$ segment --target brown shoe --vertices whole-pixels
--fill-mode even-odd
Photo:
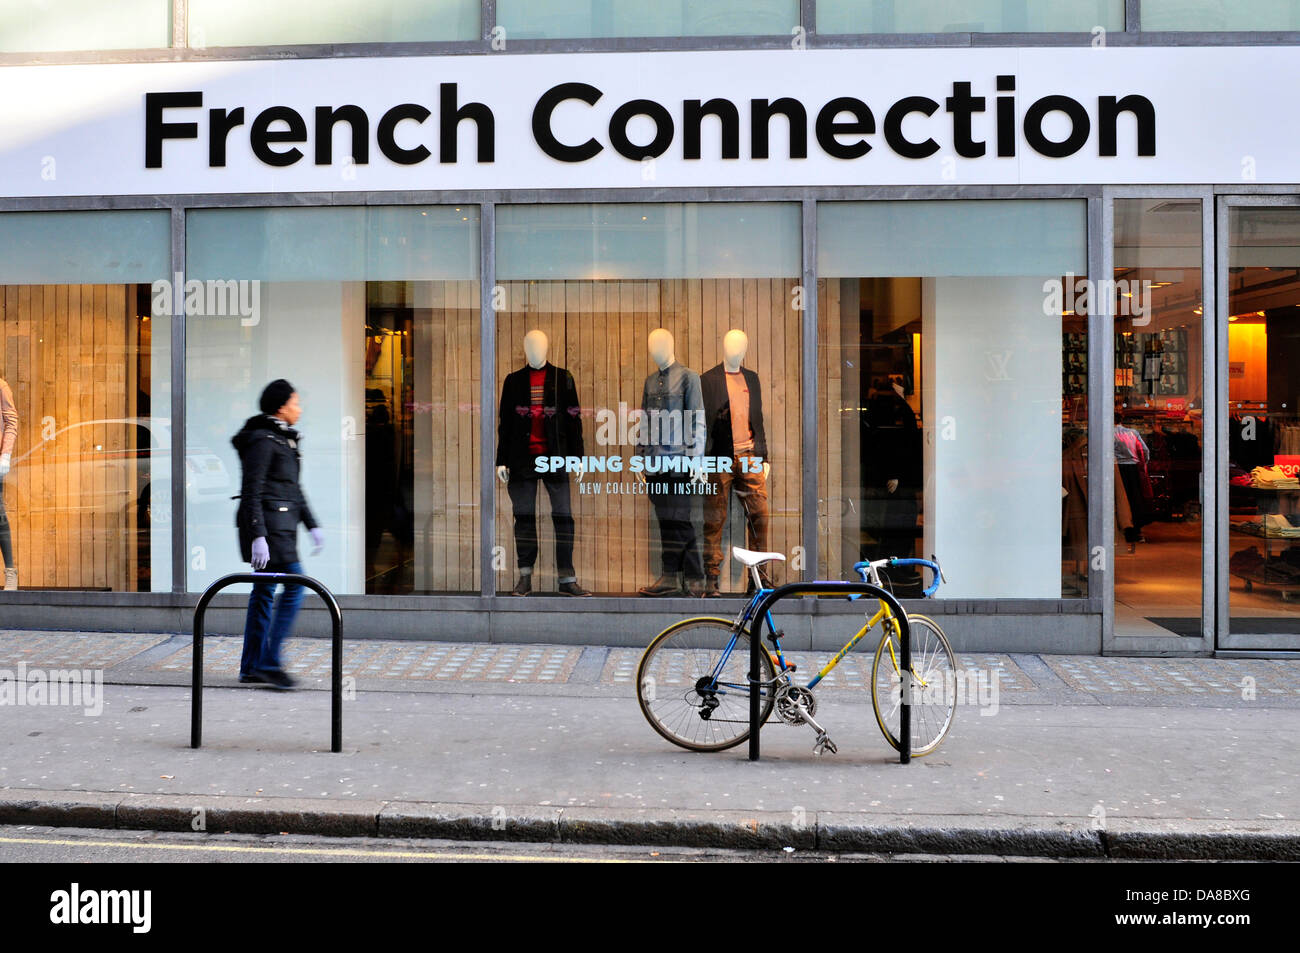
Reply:
[[[641,595],[658,597],[677,596],[684,595],[679,576],[675,574],[663,574],[653,583],[647,586],[641,587],[638,591]]]

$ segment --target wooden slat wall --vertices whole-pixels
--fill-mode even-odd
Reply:
[[[506,282],[506,307],[498,313],[496,368],[498,389],[506,374],[524,365],[522,342],[527,331],[539,327],[550,339],[550,360],[573,372],[584,412],[584,439],[587,455],[633,455],[631,446],[601,446],[596,443],[596,409],[639,409],[643,382],[651,369],[646,342],[651,330],[662,326],[674,335],[677,361],[701,374],[721,361],[721,339],[730,328],[744,329],[751,342],[745,364],[760,375],[772,473],[770,485],[771,548],[789,554],[800,541],[800,313],[790,307],[797,279],[785,279],[696,279]],[[574,480],[571,487],[576,526],[575,567],[582,585],[599,593],[632,593],[658,576],[660,565],[657,525],[649,499],[643,495],[582,494]],[[498,591],[514,585],[516,567],[510,499],[504,486],[497,484],[497,541],[505,550],[505,568],[496,573]],[[549,500],[541,488],[538,503],[540,549],[534,590],[553,588],[555,567]],[[733,498],[723,539],[724,556],[733,544],[744,544],[743,507]],[[633,473],[589,475],[585,480],[635,486]],[[724,578],[744,586],[728,555],[723,567]],[[695,516],[702,545],[703,505],[696,503]]]
[[[0,374],[11,386],[20,420],[13,470],[5,479],[5,499],[21,587],[135,590],[139,558],[135,519],[140,488],[131,447],[135,430],[121,421],[136,416],[138,327],[135,312],[135,287],[127,285],[0,286]],[[45,418],[52,420],[51,432],[82,422],[105,422],[82,429],[71,454],[56,459],[48,446],[24,461],[18,459],[41,443]],[[101,453],[82,453],[87,445],[102,444]]]
[[[426,337],[417,331],[416,341],[429,340],[429,352],[416,354],[416,363],[428,367],[428,393],[415,399],[431,403],[431,414],[415,414],[415,427],[432,427],[432,447],[429,457],[429,497],[422,499],[417,480],[416,509],[416,546],[417,588],[427,592],[478,592],[481,571],[478,541],[480,537],[478,415],[480,374],[478,284],[474,281],[429,282],[431,298]]]

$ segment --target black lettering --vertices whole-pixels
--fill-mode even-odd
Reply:
[[[213,109],[209,111],[209,166],[215,168],[226,166],[226,150],[228,133],[234,128],[244,123],[244,107],[238,107],[233,110]]]
[[[431,154],[429,149],[422,144],[410,149],[398,145],[395,138],[395,131],[398,124],[409,119],[422,124],[432,113],[420,104],[406,103],[392,107],[381,118],[377,128],[377,139],[381,153],[393,162],[404,165],[412,165],[426,160]]]
[[[1113,157],[1117,155],[1117,126],[1119,114],[1126,112],[1132,113],[1136,122],[1137,156],[1156,156],[1156,119],[1154,104],[1144,96],[1133,94],[1118,100],[1113,96],[1099,96],[1099,155],[1103,157]]]
[[[1053,158],[1064,158],[1078,152],[1087,140],[1090,133],[1091,121],[1084,106],[1072,98],[1062,95],[1050,95],[1036,101],[1027,111],[1024,122],[1025,137],[1029,145],[1040,154]],[[1072,126],[1069,136],[1059,143],[1048,139],[1042,130],[1042,122],[1048,114],[1056,111],[1064,112],[1070,119]]]
[[[162,144],[165,139],[197,139],[198,127],[196,122],[171,123],[161,121],[164,110],[171,108],[194,108],[202,106],[203,96],[201,92],[172,92],[168,93],[145,93],[145,168],[162,168]]]
[[[301,159],[303,154],[298,148],[292,148],[280,153],[270,148],[270,143],[290,143],[305,142],[307,138],[306,125],[301,115],[290,107],[274,106],[262,111],[253,122],[250,132],[251,147],[257,158],[267,165],[282,167],[291,165]],[[288,129],[274,131],[270,129],[271,124],[278,121],[287,123]]]
[[[352,140],[350,157],[355,164],[361,165],[368,164],[369,119],[364,109],[355,105],[344,105],[336,109],[326,106],[318,106],[315,110],[315,165],[331,165],[333,160],[332,142],[334,125],[340,122],[347,122]]]
[[[457,132],[459,123],[467,119],[475,122],[477,141],[477,162],[482,163],[494,162],[494,145],[495,139],[494,116],[489,107],[480,102],[470,102],[457,109],[457,83],[442,83],[440,87],[440,130],[439,161],[444,164],[457,162]]]
[[[1014,157],[1016,153],[1016,121],[1014,96],[999,96],[997,100],[997,136],[999,157]],[[1002,92],[1014,92],[1016,88],[1016,79],[1014,75],[998,75],[997,80],[997,91]]]
[[[821,149],[832,157],[843,159],[854,159],[865,155],[873,148],[864,138],[851,143],[840,143],[836,137],[842,135],[860,135],[873,134],[876,130],[874,117],[866,103],[851,97],[840,97],[830,101],[820,110],[815,123],[816,137]],[[838,122],[837,117],[844,112],[853,113],[853,121]]]
[[[701,128],[703,119],[707,114],[719,118],[721,129],[721,159],[739,159],[739,116],[737,106],[728,99],[714,98],[702,104],[700,100],[688,100],[684,101],[683,130],[684,141],[683,150],[684,159],[701,159]]]
[[[765,99],[751,99],[751,158],[769,159],[769,127],[772,116],[776,114],[784,115],[788,121],[789,137],[789,158],[807,158],[807,113],[802,103],[792,98],[783,97],[771,102]]]
[[[611,143],[618,153],[628,159],[639,160],[657,157],[667,150],[673,138],[674,124],[668,110],[659,103],[645,99],[629,100],[616,109],[611,118],[608,129]],[[628,138],[626,128],[629,121],[636,115],[647,115],[655,125],[655,134],[649,144],[637,145]]]
[[[584,83],[572,82],[559,84],[546,92],[539,98],[532,115],[532,128],[534,139],[545,154],[560,161],[577,162],[588,160],[602,151],[603,146],[593,138],[578,146],[570,146],[560,142],[550,128],[551,117],[556,107],[565,100],[574,98],[593,106],[604,94],[596,88]]]
[[[985,112],[986,101],[984,97],[975,97],[971,95],[972,86],[971,82],[953,82],[953,95],[945,100],[946,110],[953,115],[953,126],[954,148],[958,155],[964,158],[978,158],[986,153],[986,143],[973,141],[972,122],[972,114]]]
[[[907,115],[917,112],[930,116],[939,109],[939,103],[926,97],[913,96],[901,99],[891,106],[886,116],[884,132],[887,142],[896,153],[906,158],[920,159],[928,157],[939,151],[939,145],[932,137],[918,144],[907,140],[902,133],[902,122]]]

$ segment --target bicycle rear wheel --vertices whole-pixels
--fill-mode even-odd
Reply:
[[[719,618],[693,618],[676,623],[659,634],[645,650],[637,670],[637,696],[643,714],[657,732],[672,743],[693,751],[721,751],[739,744],[749,737],[749,687],[750,641],[746,633],[733,631],[733,622]],[[760,681],[769,686],[776,675],[767,650],[761,652]],[[760,723],[766,722],[774,707],[771,689],[761,690]]]
[[[951,726],[956,708],[956,661],[949,642],[937,623],[925,616],[908,614],[911,654],[911,668],[915,679],[910,721],[911,755],[918,757],[935,751]],[[901,658],[896,627],[891,620],[884,624],[885,631],[877,648],[872,667],[872,702],[878,724],[890,745],[897,750],[900,746]]]

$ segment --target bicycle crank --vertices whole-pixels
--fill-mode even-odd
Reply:
[[[778,716],[787,723],[792,725],[807,724],[817,733],[814,745],[814,755],[837,753],[837,748],[827,732],[813,717],[816,709],[816,698],[809,689],[798,686],[787,686],[778,693],[775,700]]]

